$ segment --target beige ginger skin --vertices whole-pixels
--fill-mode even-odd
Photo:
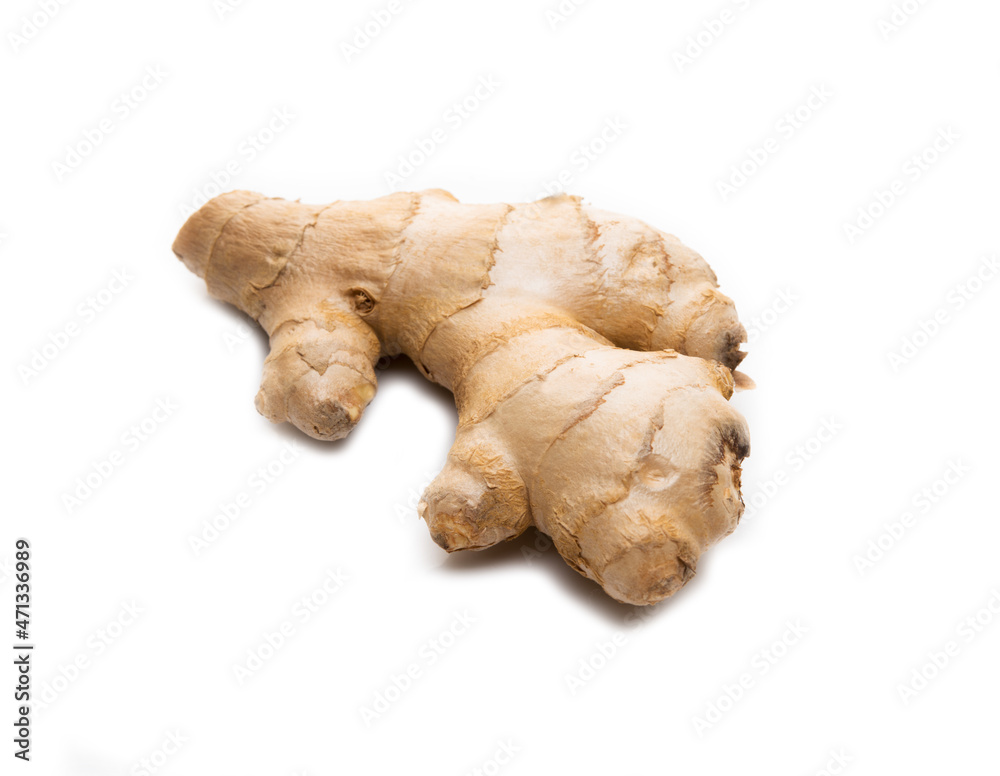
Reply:
[[[446,550],[482,549],[516,537],[533,524],[550,536],[565,561],[621,602],[649,605],[673,594],[693,576],[700,553],[733,530],[741,517],[740,466],[750,449],[746,420],[728,404],[746,335],[730,299],[718,292],[716,277],[702,258],[673,237],[634,219],[583,206],[579,198],[562,195],[527,204],[463,205],[445,191],[433,190],[316,206],[239,191],[219,196],[190,217],[174,243],[174,251],[190,270],[205,279],[210,293],[251,315],[269,335],[271,345],[256,405],[273,422],[289,421],[316,439],[335,440],[349,433],[376,392],[375,362],[383,355],[406,354],[427,378],[453,391],[459,414],[458,432],[444,469],[424,494],[418,509],[436,542]]]

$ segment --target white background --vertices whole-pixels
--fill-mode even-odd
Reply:
[[[404,0],[385,27],[349,58],[343,47],[384,3],[247,0],[224,13],[210,0],[164,3],[12,1],[3,8],[2,236],[5,479],[0,612],[11,612],[14,538],[33,542],[34,695],[32,764],[12,763],[15,700],[3,690],[3,773],[82,774],[148,773],[223,774],[455,773],[784,774],[995,773],[1000,613],[997,510],[997,280],[982,261],[998,254],[998,5],[985,1],[909,3],[890,29],[891,2],[587,2],[558,20],[546,3]],[[437,129],[444,138],[403,182],[403,189],[441,187],[470,202],[534,200],[562,173],[568,191],[671,232],[707,257],[754,335],[743,368],[759,386],[732,399],[749,421],[754,445],[743,476],[748,512],[737,532],[703,557],[696,581],[640,618],[568,568],[537,536],[483,554],[449,558],[433,544],[413,508],[417,495],[443,464],[456,424],[451,398],[400,361],[381,373],[378,397],[347,442],[322,444],[260,418],[253,405],[267,343],[178,263],[169,247],[189,205],[232,160],[240,169],[225,185],[316,203],[388,194],[387,174]],[[217,509],[246,492],[252,504],[197,556],[190,544]],[[114,452],[122,464],[74,508],[63,498]],[[248,479],[293,442],[302,451],[262,493]],[[160,401],[175,406],[144,442],[127,435]],[[261,135],[277,109],[294,115],[250,160],[246,138]],[[251,650],[270,657],[248,678],[235,675]],[[294,630],[272,656],[265,642],[286,620]],[[347,576],[335,595],[318,593],[329,570]],[[414,664],[420,675],[399,693],[392,682]],[[878,201],[897,179],[905,189],[886,209]],[[96,314],[80,309],[103,292],[113,298]],[[0,649],[14,643],[12,618],[5,613]],[[85,142],[103,123],[112,128],[89,153]],[[300,598],[325,601],[303,622]],[[394,701],[366,725],[379,693]],[[161,754],[170,733],[184,740],[179,752]],[[761,169],[748,158],[773,138]],[[475,109],[462,120],[451,106],[468,99]],[[788,121],[816,88],[824,97]],[[931,150],[942,130],[958,139]],[[738,188],[733,165],[752,171]]]

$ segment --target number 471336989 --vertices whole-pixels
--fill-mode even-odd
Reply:
[[[16,636],[21,639],[27,639],[30,616],[30,545],[26,539],[19,539],[16,544],[17,551],[16,555],[15,578],[17,582],[15,593],[15,625],[18,630]]]

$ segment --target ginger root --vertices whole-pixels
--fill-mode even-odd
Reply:
[[[693,576],[700,553],[734,529],[741,515],[740,464],[750,451],[746,420],[728,404],[746,335],[730,299],[718,292],[716,277],[702,258],[675,238],[639,221],[584,206],[579,198],[562,195],[527,204],[467,205],[441,190],[394,194],[370,201],[313,206],[238,190],[215,198],[188,219],[173,245],[177,256],[207,283],[209,292],[255,318],[271,338],[256,405],[273,422],[289,421],[310,436],[328,441],[345,437],[377,391],[374,365],[382,355],[406,354],[427,378],[453,391],[460,418],[457,435],[443,471],[427,489],[418,508],[435,541],[446,550],[483,549],[516,537],[533,524],[548,535],[568,564],[624,603],[652,604],[672,594]]]

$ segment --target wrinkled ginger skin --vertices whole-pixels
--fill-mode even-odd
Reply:
[[[742,513],[739,466],[750,450],[746,422],[728,403],[746,335],[731,300],[718,291],[716,277],[702,258],[674,238],[637,220],[584,206],[579,198],[562,195],[520,205],[464,205],[442,190],[315,206],[239,191],[215,198],[190,217],[175,241],[174,251],[189,269],[205,279],[209,292],[255,318],[269,335],[271,346],[256,407],[273,422],[289,421],[316,439],[339,439],[349,433],[376,392],[374,365],[382,354],[409,356],[424,375],[455,393],[460,425],[445,468],[427,489],[418,508],[436,542],[448,551],[485,548],[517,536],[533,524],[551,537],[564,560],[620,601],[648,605],[671,595],[693,576],[700,553],[734,529]]]

